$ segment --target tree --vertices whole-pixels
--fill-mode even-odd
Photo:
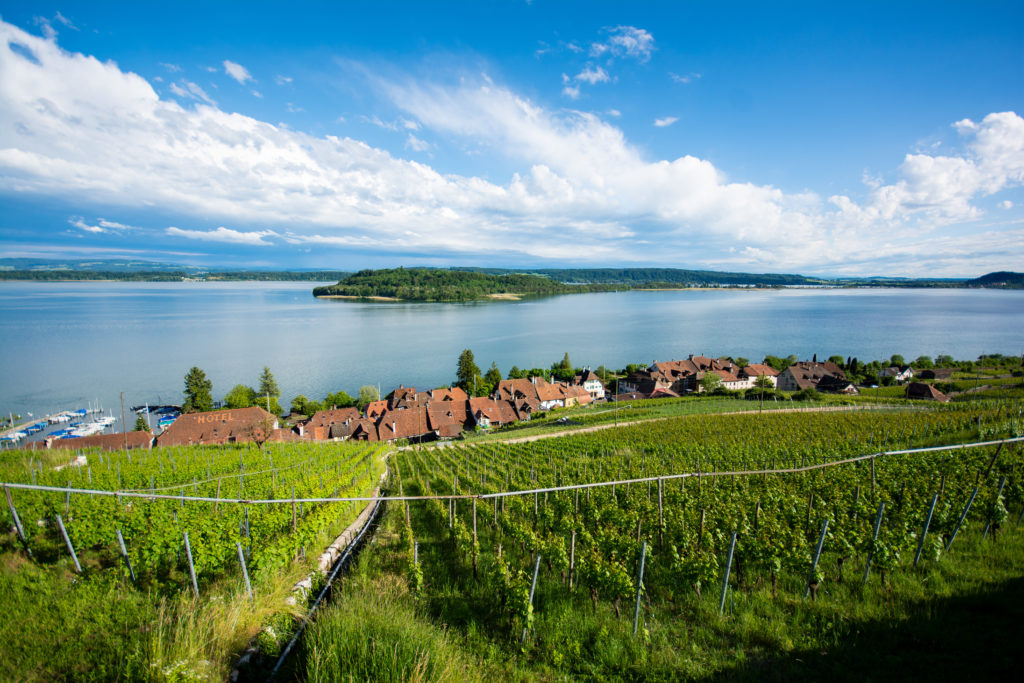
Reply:
[[[238,384],[225,396],[223,401],[226,408],[231,409],[246,408],[254,405],[256,397],[255,390],[250,387],[240,384]]]
[[[517,365],[513,365],[509,371],[507,377],[509,379],[518,379],[525,378],[525,374],[523,370],[519,369]]]
[[[893,366],[903,366],[906,364],[903,356],[899,354],[893,354],[890,359],[890,364]]]
[[[149,431],[150,429],[148,424],[143,416],[139,414],[136,421],[133,431]]]
[[[846,360],[843,356],[839,355],[831,355],[828,360],[832,362],[841,367],[846,366]]]
[[[262,373],[259,379],[259,395],[264,397],[269,396],[272,398],[280,398],[280,391],[275,379],[268,366],[264,366]]]
[[[936,357],[935,362],[936,367],[948,367],[952,366],[956,362],[952,356],[944,354],[942,354]]]
[[[913,361],[911,365],[918,369],[926,369],[933,368],[934,364],[932,360],[929,356],[922,355]]]
[[[321,404],[325,409],[350,407],[356,405],[356,399],[355,399],[342,390],[327,395]]]
[[[365,385],[360,388],[357,399],[356,404],[360,410],[364,410],[369,403],[379,400],[379,391],[375,386],[369,385]]]
[[[723,383],[721,377],[715,372],[707,371],[701,381],[701,385],[704,392],[710,394],[721,387]]]
[[[500,370],[496,364],[496,362],[492,362],[491,366],[483,378],[483,384],[487,387],[486,394],[491,394],[502,380],[502,376]]]
[[[293,413],[304,415],[308,417],[313,415],[320,410],[320,404],[315,401],[311,401],[301,394],[294,398],[289,409]]]
[[[470,349],[464,349],[460,355],[458,360],[457,371],[457,380],[456,384],[468,393],[473,394],[474,390],[481,384],[481,372],[475,361],[473,353]]]
[[[749,365],[749,359],[744,357],[737,357],[733,359],[735,364],[740,367],[745,367]]]
[[[212,410],[212,382],[206,378],[204,371],[194,365],[185,376],[185,389],[184,393],[185,399],[181,410],[186,413],[193,412],[203,412]]]
[[[566,352],[562,360],[553,364],[551,368],[552,373],[557,379],[565,381],[572,379],[574,372],[568,351]]]

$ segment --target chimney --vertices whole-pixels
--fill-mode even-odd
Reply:
[[[300,437],[304,437],[304,425],[300,423],[298,426],[298,433]]]

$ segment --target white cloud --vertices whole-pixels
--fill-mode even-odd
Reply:
[[[45,38],[52,41],[57,37],[58,33],[53,27],[49,19],[41,16],[35,16],[33,21],[42,31]]]
[[[248,80],[254,80],[248,70],[243,66],[229,60],[223,60],[224,72],[243,86]]]
[[[669,117],[657,118],[654,122],[654,126],[659,127],[666,127],[670,126],[678,121],[678,117],[667,116]]]
[[[599,66],[588,65],[580,73],[575,76],[575,80],[585,82],[591,85],[601,82],[608,82],[610,79],[608,74]]]
[[[68,28],[78,31],[78,27],[76,27],[72,21],[65,17],[58,11],[55,15],[55,20],[59,22]]]
[[[196,83],[182,79],[179,83],[172,83],[168,86],[174,94],[180,97],[201,101],[216,107],[216,102]]]
[[[703,74],[697,73],[692,73],[681,75],[671,72],[669,72],[670,79],[675,82],[683,84],[688,84],[701,78]]]
[[[428,142],[418,139],[417,137],[410,133],[407,138],[405,146],[408,149],[412,149],[413,151],[422,152],[429,150],[431,146]]]
[[[615,109],[611,109],[607,111],[608,116],[617,117],[615,118],[621,117],[621,113],[619,110]]]
[[[160,62],[159,65],[163,67],[168,71],[173,73],[182,71],[182,67],[176,64]]]
[[[579,98],[580,94],[580,86],[572,86],[566,85],[562,90],[562,94],[567,97],[574,100]]]
[[[131,226],[116,222],[103,219],[99,219],[96,225],[90,225],[81,217],[73,217],[68,220],[69,224],[82,230],[94,234],[115,233],[135,229]]]
[[[219,227],[214,230],[205,231],[180,229],[172,226],[165,230],[166,234],[173,236],[196,240],[255,246],[269,246],[273,243],[264,240],[268,237],[276,237],[277,233],[269,230],[244,232],[223,227]]]
[[[264,97],[263,96],[260,92],[256,90],[251,90],[253,96],[261,99]]]
[[[1005,200],[998,203],[998,207],[1002,209],[1007,210],[1013,208],[1014,204],[1011,200]]]
[[[596,42],[591,45],[590,54],[594,57],[600,57],[606,55],[617,57],[629,57],[644,62],[648,61],[654,48],[654,37],[646,30],[630,26],[619,26],[604,30],[609,34],[606,42]]]
[[[286,103],[286,109],[288,112],[295,113],[304,112],[305,109],[290,102]]]
[[[209,104],[185,106],[159,96],[147,80],[89,56],[65,53],[55,44],[0,21],[0,184],[9,195],[87,202],[91,205],[177,215],[222,226],[212,230],[168,229],[161,234],[196,241],[257,245],[322,244],[413,253],[489,254],[494,258],[578,260],[583,253],[594,263],[687,263],[704,267],[740,267],[811,272],[879,272],[878,264],[892,263],[899,274],[920,267],[933,274],[977,272],[973,264],[1009,269],[1024,259],[1024,232],[1016,222],[977,234],[978,199],[1024,184],[1024,119],[1009,111],[955,124],[962,143],[941,155],[909,154],[893,178],[880,179],[858,196],[788,193],[772,186],[732,181],[709,161],[691,156],[661,159],[628,142],[623,130],[588,112],[551,110],[485,78],[448,87],[421,81],[373,83],[404,116],[390,125],[413,150],[411,121],[432,132],[466,141],[466,147],[502,157],[519,171],[502,180],[446,173],[348,137],[315,137],[240,114],[221,111],[181,81],[174,87]],[[78,219],[83,226],[111,230],[101,222]],[[262,225],[261,231],[238,230],[239,225]]]
[[[274,79],[276,84],[281,86],[289,84],[293,82],[293,78],[288,76],[278,75]]]

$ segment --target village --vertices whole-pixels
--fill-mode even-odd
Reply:
[[[860,392],[840,365],[833,361],[798,361],[781,372],[766,363],[739,365],[731,359],[689,355],[687,359],[653,363],[614,380],[612,392],[598,374],[586,367],[565,382],[540,376],[500,380],[490,396],[471,396],[458,385],[423,391],[401,385],[382,399],[369,402],[362,411],[354,406],[327,408],[308,416],[292,414],[286,421],[258,406],[181,414],[158,435],[145,430],[122,433],[98,434],[73,440],[74,448],[125,449],[274,441],[377,441],[418,443],[461,438],[465,431],[489,430],[525,421],[552,410],[603,402],[633,401],[755,389],[786,392],[814,392],[852,395]],[[878,376],[906,386],[905,397],[946,402],[951,399],[930,384],[911,381],[915,370],[907,366],[884,367]],[[69,443],[50,439],[27,445],[36,448],[62,448]],[[921,370],[923,379],[947,378],[949,370]]]

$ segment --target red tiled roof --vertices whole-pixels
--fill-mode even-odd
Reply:
[[[261,436],[267,425],[277,425],[277,417],[257,406],[247,408],[183,414],[157,438],[157,446],[167,446],[212,443],[247,442]]]
[[[75,449],[98,448],[108,451],[121,450],[125,448],[126,437],[128,449],[151,448],[153,440],[153,433],[146,431],[133,431],[126,433],[97,434],[85,437],[69,439],[49,439],[26,443],[23,448],[38,450],[47,448],[54,449]]]
[[[377,429],[381,441],[405,438],[416,438],[430,433],[427,410],[424,406],[399,410],[392,410],[383,414],[378,421]]]

